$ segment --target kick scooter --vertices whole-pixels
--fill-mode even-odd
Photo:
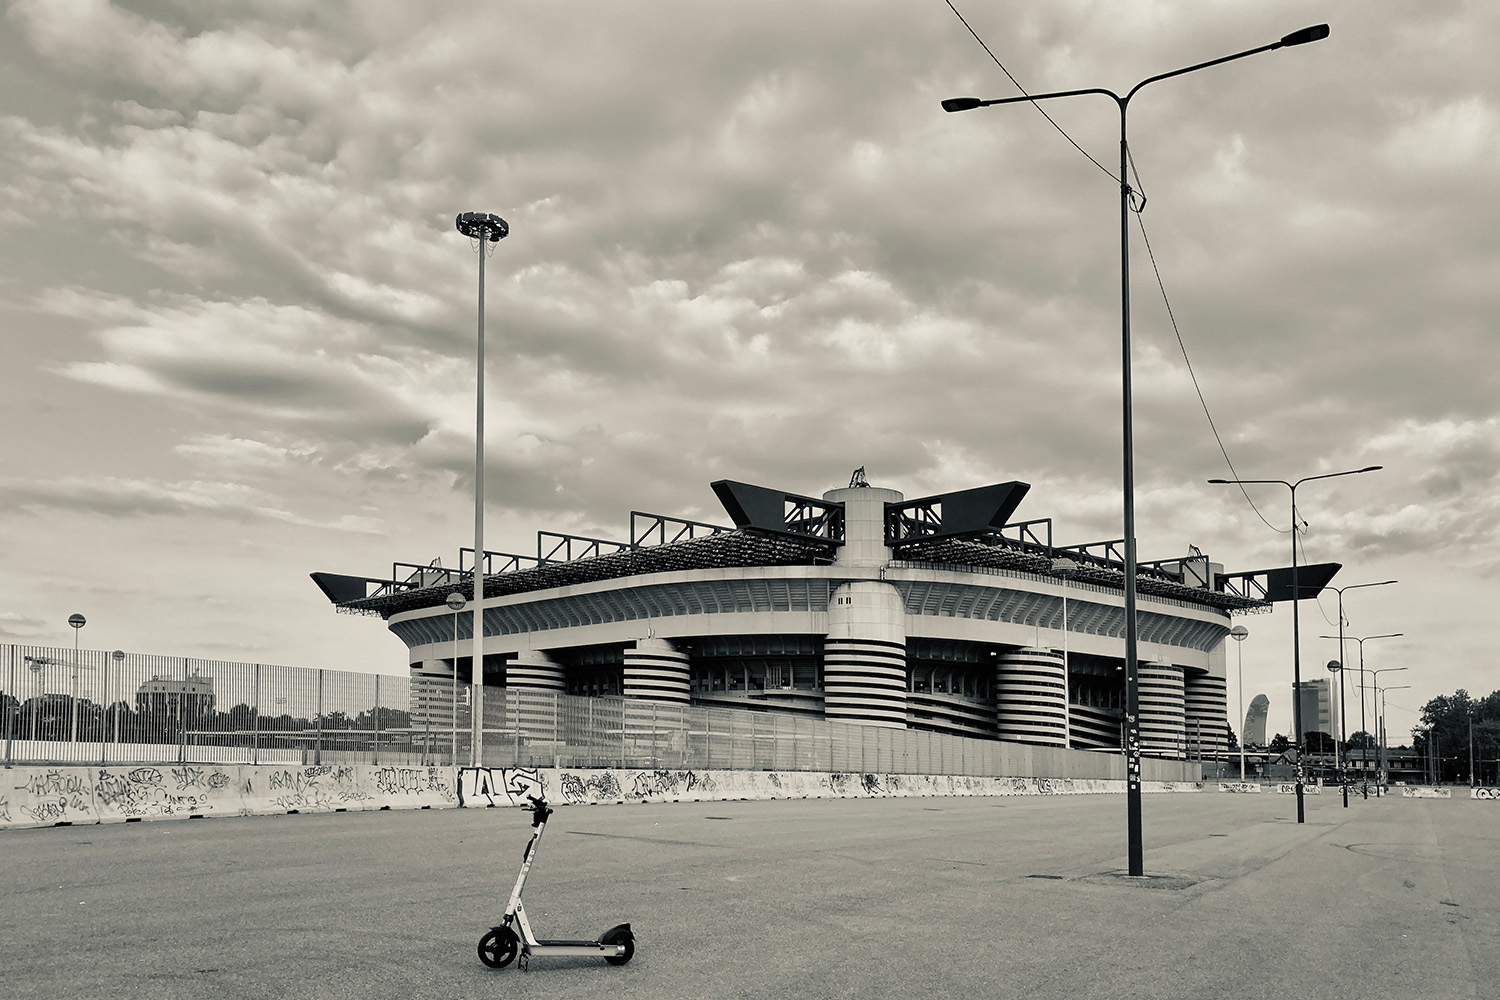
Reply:
[[[552,811],[543,798],[526,796],[531,803],[533,833],[523,855],[522,865],[505,911],[502,924],[493,927],[478,942],[478,956],[489,968],[502,969],[520,956],[519,968],[527,968],[531,955],[586,956],[603,957],[607,963],[618,966],[628,963],[634,953],[634,937],[628,923],[616,925],[603,933],[595,940],[558,940],[544,941],[537,939],[526,917],[522,900],[522,892],[527,875],[536,857],[536,850]]]

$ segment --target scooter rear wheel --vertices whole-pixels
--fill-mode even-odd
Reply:
[[[519,942],[515,933],[509,928],[502,927],[493,929],[483,936],[479,941],[477,950],[480,960],[487,966],[494,969],[504,968],[515,959],[519,948]]]
[[[601,943],[607,945],[623,944],[624,948],[623,953],[617,956],[606,956],[605,961],[609,964],[616,966],[621,966],[629,962],[634,952],[634,938],[632,932],[621,930],[616,930],[607,934],[601,939]]]

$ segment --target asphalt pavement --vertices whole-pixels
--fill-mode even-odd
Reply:
[[[527,813],[505,809],[298,815],[6,831],[0,834],[0,879],[8,888],[0,917],[0,977],[9,998],[589,998],[1109,998],[1500,998],[1500,803],[1452,800],[1307,798],[1307,823],[1297,824],[1292,796],[1204,793],[1145,797],[1146,878],[1127,878],[1124,796],[827,800],[559,807],[526,888],[527,913],[542,937],[589,937],[627,920],[637,935],[636,957],[622,968],[591,959],[534,959],[529,969],[488,970],[475,955],[476,941],[500,916],[530,831]]]

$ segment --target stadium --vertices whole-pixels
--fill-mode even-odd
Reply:
[[[897,490],[869,486],[860,469],[848,485],[815,498],[727,480],[711,484],[732,524],[722,525],[631,511],[628,541],[540,531],[536,556],[484,552],[483,665],[475,678],[470,614],[454,613],[445,601],[456,591],[472,601],[473,549],[461,549],[458,567],[396,563],[387,579],[314,572],[313,579],[339,611],[380,616],[408,648],[416,707],[424,685],[438,704],[442,691],[482,679],[483,688],[624,700],[625,705],[706,706],[1045,746],[1114,751],[1121,747],[1124,694],[1124,578],[1121,540],[1056,545],[1050,517],[1011,521],[1030,487],[1015,481],[907,501]],[[1140,563],[1136,579],[1142,752],[1158,757],[1211,757],[1227,748],[1225,642],[1233,614],[1267,609],[1276,598],[1279,571],[1228,574],[1194,546],[1185,556]]]

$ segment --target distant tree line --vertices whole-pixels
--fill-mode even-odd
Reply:
[[[240,743],[239,733],[302,733],[310,731],[367,733],[377,728],[383,731],[410,728],[411,712],[382,706],[377,716],[373,706],[352,716],[339,709],[309,716],[286,714],[268,715],[243,702],[218,711],[213,694],[138,693],[133,704],[122,699],[106,705],[64,694],[43,694],[20,701],[10,693],[0,692],[0,727],[11,739],[70,740],[75,733],[79,742],[174,742],[186,735],[198,742]]]
[[[1479,699],[1473,698],[1462,688],[1450,695],[1441,695],[1430,700],[1421,708],[1419,724],[1412,729],[1413,747],[1436,770],[1438,781],[1485,785],[1500,785],[1500,690]]]

